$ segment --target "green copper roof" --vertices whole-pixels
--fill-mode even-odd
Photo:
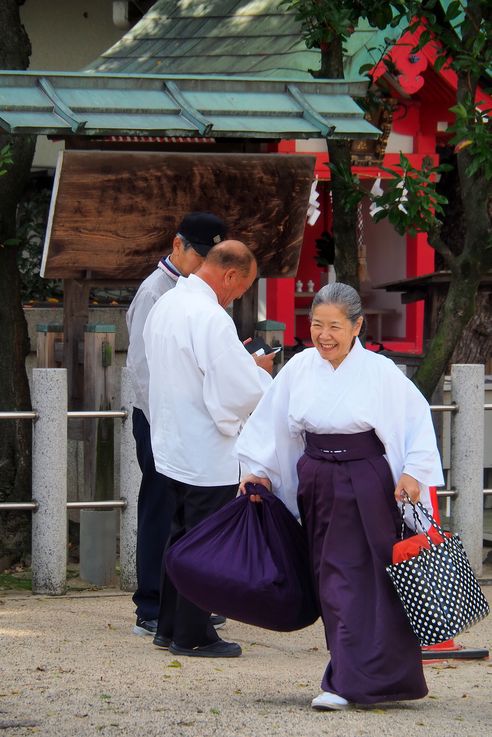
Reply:
[[[378,136],[378,130],[364,119],[362,111],[351,97],[364,94],[365,83],[348,83],[342,80],[269,80],[264,78],[196,75],[151,75],[21,72],[0,72],[0,127],[12,134],[44,133],[50,135],[129,135],[231,138],[263,138],[267,139],[324,137],[337,138],[371,138]]]
[[[80,73],[22,72],[0,72],[0,128],[11,133],[44,133],[50,135],[127,135],[278,139],[322,137],[339,138],[375,138],[379,132],[366,121],[352,98],[364,96],[367,84],[359,75],[360,65],[377,62],[384,44],[399,37],[403,29],[387,29],[381,33],[362,23],[348,41],[345,68],[346,80],[315,80],[309,70],[318,70],[320,63],[320,50],[307,48],[293,12],[279,7],[279,0],[158,0],[143,18],[117,43]]]
[[[110,72],[194,74],[198,73],[211,74],[257,75],[272,77],[310,79],[309,68],[317,69],[319,65],[319,51],[307,49],[301,37],[300,28],[292,12],[279,8],[280,0],[208,0],[158,0],[142,19],[118,42],[90,65],[88,70]]]
[[[86,69],[100,72],[251,75],[275,78],[313,79],[310,70],[318,70],[320,65],[320,53],[318,49],[308,49],[302,37],[301,27],[293,11],[280,7],[280,0],[158,0],[142,19],[119,41],[91,64]],[[345,73],[347,79],[360,79],[359,68],[366,63],[376,63],[379,59],[378,49],[384,47],[384,39],[397,39],[401,34],[402,28],[389,28],[379,32],[363,21],[347,43]]]

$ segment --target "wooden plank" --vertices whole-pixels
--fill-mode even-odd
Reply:
[[[233,306],[233,317],[240,339],[244,340],[255,335],[255,329],[258,318],[258,281],[256,280],[247,292],[239,299],[234,301]]]
[[[84,410],[103,410],[112,409],[114,402],[115,380],[114,352],[115,348],[115,337],[114,326],[109,326],[113,329],[104,333],[103,326],[86,326],[84,344]],[[88,499],[111,499],[113,492],[113,459],[114,445],[113,419],[84,419],[84,487]]]
[[[69,396],[68,401],[68,408],[72,410],[81,409],[83,405],[83,365],[79,360],[79,346],[84,340],[84,327],[88,323],[89,309],[89,300],[90,284],[81,281],[66,279],[64,283],[64,365],[67,370]],[[69,433],[71,438],[71,425],[74,430],[73,422],[69,424]]]
[[[58,188],[50,212],[51,228],[45,244],[43,258],[45,278],[82,278],[143,279],[169,247],[183,216],[192,209],[213,211],[228,223],[230,235],[243,241],[255,251],[262,276],[292,277],[297,270],[315,161],[314,157],[271,154],[246,154],[95,151],[65,151],[59,166]]]
[[[36,354],[37,358],[36,362],[37,368],[59,368],[61,363],[58,346],[63,346],[63,329],[57,330],[50,326],[47,326],[47,329],[38,330],[36,334]]]

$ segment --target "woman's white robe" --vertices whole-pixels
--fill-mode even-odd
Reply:
[[[419,480],[423,505],[432,512],[428,486],[443,485],[442,468],[428,403],[416,387],[390,359],[366,350],[357,338],[354,347],[336,370],[312,348],[294,356],[278,374],[242,430],[236,445],[238,457],[250,473],[269,478],[274,491],[294,514],[298,515],[296,496],[298,482],[296,466],[305,449],[305,432],[339,434],[357,433],[374,429],[384,446],[395,484],[404,472]],[[414,527],[411,512],[407,505],[406,519],[409,526]]]

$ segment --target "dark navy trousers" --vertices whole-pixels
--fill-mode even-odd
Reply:
[[[132,416],[133,434],[136,442],[137,456],[142,476],[138,500],[137,542],[136,551],[137,589],[133,596],[137,616],[146,621],[158,618],[161,566],[163,553],[170,534],[174,508],[174,499],[168,494],[166,478],[156,471],[151,444],[149,424],[142,410],[134,407]]]
[[[210,621],[210,612],[206,612],[179,594],[168,576],[164,557],[162,563],[161,600],[157,631],[158,635],[172,640],[181,647],[190,648],[207,645],[220,639]],[[168,492],[173,510],[173,520],[169,541],[169,546],[178,541],[188,531],[235,498],[238,488],[238,482],[232,485],[199,487],[184,483],[167,477]]]

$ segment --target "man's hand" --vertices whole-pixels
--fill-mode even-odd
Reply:
[[[399,502],[407,501],[407,495],[414,504],[419,501],[420,495],[420,490],[418,482],[415,478],[407,474],[403,473],[400,478],[396,486],[394,494],[396,501]]]
[[[252,354],[252,356],[255,361],[257,365],[265,370],[271,375],[273,371],[273,366],[276,353],[272,352],[268,354],[256,355],[258,354]]]

